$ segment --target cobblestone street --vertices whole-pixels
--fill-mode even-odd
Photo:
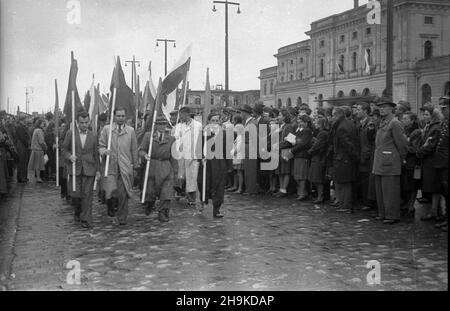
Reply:
[[[1,209],[12,209],[7,217],[17,217],[13,227],[2,227],[1,246],[2,266],[10,271],[10,277],[5,280],[7,290],[446,290],[448,286],[448,235],[434,228],[433,224],[410,220],[391,226],[373,220],[373,213],[357,211],[354,215],[338,213],[327,205],[315,206],[309,203],[298,203],[290,199],[274,199],[270,197],[226,196],[225,219],[213,220],[210,206],[200,215],[180,201],[173,205],[170,223],[160,224],[155,213],[147,217],[137,201],[130,204],[128,225],[118,227],[112,225],[106,214],[106,208],[95,200],[94,213],[94,229],[88,230],[74,225],[71,207],[60,198],[56,187],[48,185],[18,185],[13,198],[1,205]],[[81,265],[81,285],[66,284],[67,264],[70,260],[78,260]],[[368,285],[366,279],[369,269],[365,266],[372,259],[381,263],[381,285]]]

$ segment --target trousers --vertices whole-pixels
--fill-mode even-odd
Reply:
[[[375,185],[376,197],[378,209],[378,216],[385,219],[392,220],[400,220],[400,175],[394,176],[375,175]]]

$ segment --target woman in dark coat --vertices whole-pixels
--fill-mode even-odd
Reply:
[[[315,128],[317,129],[317,133],[312,142],[312,147],[308,151],[309,156],[311,157],[311,161],[308,178],[309,181],[314,184],[317,190],[317,197],[315,201],[312,202],[315,204],[319,204],[324,202],[324,186],[326,174],[326,159],[328,148],[328,120],[324,117],[317,117],[314,122]]]
[[[426,105],[420,109],[423,114],[423,118],[426,125],[423,131],[422,139],[419,147],[417,151],[417,157],[422,161],[422,192],[432,194],[432,203],[431,210],[429,208],[426,214],[420,219],[425,220],[430,220],[434,218],[431,214],[431,211],[438,211],[439,200],[441,191],[441,186],[438,179],[438,173],[434,166],[434,157],[438,141],[440,136],[441,120],[440,112],[431,105]]]
[[[56,168],[56,155],[54,147],[56,142],[55,133],[55,125],[53,121],[50,121],[45,131],[45,142],[48,147],[47,151],[48,161],[45,166],[47,179],[50,180],[54,177]]]
[[[308,151],[311,147],[311,143],[313,136],[311,121],[308,115],[300,115],[298,118],[298,124],[295,134],[296,138],[296,142],[294,146],[291,151],[294,157],[292,175],[297,184],[297,192],[298,198],[295,200],[301,201],[306,200],[308,196],[306,188],[306,182],[308,178],[309,164],[310,166],[309,159],[310,157]]]
[[[414,215],[414,205],[418,190],[420,186],[420,180],[414,178],[414,172],[417,167],[419,167],[420,163],[417,158],[416,153],[420,144],[422,132],[419,126],[417,115],[411,112],[406,112],[402,117],[401,121],[405,128],[405,134],[408,140],[408,153],[402,168],[401,183],[401,190],[405,204],[403,209],[410,215]]]
[[[221,156],[216,154],[214,158],[210,159],[202,159],[198,172],[198,176],[197,180],[202,203],[207,204],[210,198],[213,204],[213,218],[222,218],[223,214],[219,211],[224,201],[224,197],[228,166],[229,163],[226,158],[226,143],[225,134],[220,125],[220,113],[212,112],[208,117],[208,124],[212,129],[212,133],[206,138],[208,142],[208,147],[212,152],[216,152],[217,144],[222,144],[222,152]],[[206,162],[206,194],[204,202],[203,200],[203,167]],[[203,141],[203,149],[205,146],[205,141]],[[220,130],[222,133],[218,134]],[[208,157],[212,157],[209,154]]]
[[[279,176],[279,180],[280,186],[279,192],[274,196],[279,197],[287,197],[287,191],[290,179],[292,163],[292,158],[283,157],[287,150],[292,148],[294,145],[286,140],[289,134],[294,134],[295,128],[292,122],[290,113],[286,109],[282,109],[279,114],[279,118],[281,123],[279,130],[280,135],[279,144],[279,164],[277,172]]]

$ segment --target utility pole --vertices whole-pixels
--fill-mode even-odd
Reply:
[[[9,115],[10,111],[9,98],[9,97],[8,95],[7,100],[7,112]]]
[[[240,7],[240,3],[235,2],[223,1],[213,1],[213,12],[216,12],[216,9],[215,4],[224,4],[225,8],[225,105],[228,106],[229,96],[229,65],[228,44],[228,5],[234,5],[238,6],[238,9],[237,14],[241,14]]]
[[[127,63],[131,63],[131,68],[132,80],[131,78],[132,84],[132,90],[134,94],[135,92],[135,87],[136,83],[135,79],[136,75],[135,68],[135,64],[138,64],[138,67],[140,67],[140,61],[136,61],[135,58],[135,56],[133,56],[133,60],[129,61],[125,61],[125,66],[127,66]]]
[[[29,99],[28,95],[31,95],[33,92],[33,87],[29,86],[25,88],[26,100],[26,113],[29,114],[29,108],[30,110],[29,103]]]
[[[393,25],[393,17],[394,11],[393,0],[387,0],[387,54],[386,81],[386,95],[392,102],[393,98],[393,30],[394,32]]]
[[[172,42],[174,43],[173,47],[176,48],[176,40],[168,39],[157,39],[156,45],[157,47],[159,46],[158,42],[164,42],[165,44],[165,77],[167,74],[167,44],[168,42]]]

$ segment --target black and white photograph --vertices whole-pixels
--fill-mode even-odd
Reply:
[[[229,307],[272,308],[283,301],[274,292],[387,292],[448,291],[449,123],[450,89],[450,0],[128,0],[0,0],[0,291],[12,292],[25,291],[67,292],[80,291],[175,292],[175,297],[166,301],[167,308],[225,309]]]

